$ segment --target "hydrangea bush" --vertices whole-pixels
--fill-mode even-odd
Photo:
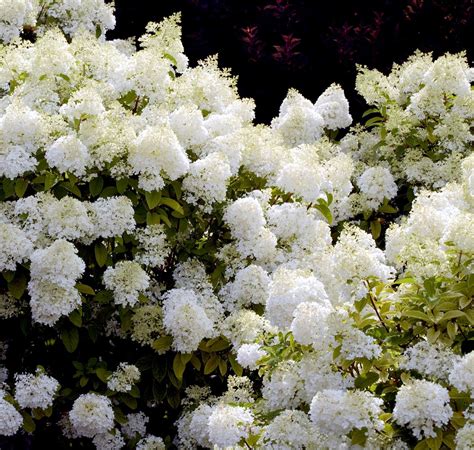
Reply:
[[[354,126],[342,88],[332,84],[314,103],[291,89],[281,106],[279,115],[269,126],[253,124],[254,102],[238,97],[235,78],[212,57],[190,68],[181,43],[178,14],[148,27],[139,41],[109,41],[104,33],[114,25],[113,8],[99,0],[82,1],[19,0],[0,3],[0,270],[1,361],[0,432],[4,443],[48,440],[58,447],[111,449],[218,448],[327,449],[339,448],[434,449],[474,447],[473,372],[474,228],[473,73],[463,54],[433,57],[418,53],[387,75],[361,67],[356,86],[371,107],[364,124]]]

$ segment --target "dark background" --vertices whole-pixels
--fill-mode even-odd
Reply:
[[[191,64],[210,55],[218,53],[221,66],[230,67],[239,78],[238,88],[241,96],[255,98],[257,106],[257,121],[267,123],[278,113],[278,109],[289,87],[294,87],[313,102],[330,83],[336,82],[342,85],[350,102],[353,115],[358,116],[366,107],[354,90],[356,62],[387,72],[394,62],[401,63],[417,49],[439,55],[448,52],[467,51],[470,63],[473,55],[474,0],[356,0],[350,1],[324,0],[116,0],[117,28],[108,34],[108,38],[123,38],[142,35],[147,21],[157,21],[177,11],[182,11],[183,43]]]

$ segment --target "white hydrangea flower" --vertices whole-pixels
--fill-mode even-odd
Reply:
[[[231,176],[231,172],[227,157],[220,153],[211,153],[211,154],[190,164],[187,176],[184,178],[182,186],[185,193],[185,197],[188,202],[192,204],[200,204],[201,200],[204,204],[204,211],[210,211],[213,203],[225,201],[226,197],[227,186]]]
[[[170,180],[175,180],[188,172],[189,168],[189,160],[183,148],[179,142],[176,136],[169,126],[148,127],[140,133],[129,152],[128,161],[134,173],[139,175],[139,186],[146,191],[160,190],[164,185],[164,180],[160,174],[165,173]]]
[[[333,330],[329,329],[328,317],[332,310],[328,305],[317,302],[308,302],[304,301],[297,305],[293,312],[293,320],[291,323],[291,330],[296,342],[305,345],[309,345],[313,344],[323,346],[333,342]]]
[[[471,353],[465,355],[458,361],[456,361],[454,365],[451,369],[449,376],[449,382],[460,391],[467,392],[474,392],[474,352],[469,352]]]
[[[209,438],[212,444],[225,448],[237,445],[240,440],[249,436],[254,420],[252,412],[248,409],[240,406],[218,405],[213,411],[208,420],[209,432]]]
[[[30,295],[30,305],[34,321],[51,326],[63,315],[68,315],[81,304],[81,297],[75,286],[76,282],[84,272],[85,265],[81,258],[77,256],[77,250],[74,245],[61,239],[44,249],[37,249],[31,256],[30,274],[31,278],[27,288]]]
[[[294,89],[290,89],[285,99],[280,107],[280,115],[272,121],[272,128],[279,131],[287,145],[294,146],[304,143],[313,143],[322,136],[324,126],[325,122],[322,116],[310,101],[306,99]]]
[[[128,438],[132,439],[138,437],[136,436],[142,437],[146,435],[146,430],[149,419],[142,411],[138,413],[127,414],[127,423],[122,426],[122,431]]]
[[[368,200],[368,205],[374,209],[378,207],[385,199],[390,200],[396,196],[398,189],[393,176],[387,168],[378,166],[380,167],[368,167],[357,180],[357,184],[362,193],[365,194]]]
[[[343,437],[353,430],[367,428],[369,435],[383,428],[383,422],[378,418],[382,411],[381,406],[383,401],[367,391],[349,391],[329,389],[317,393],[311,402],[310,411],[310,417],[319,432],[326,435],[334,435],[337,437]]]
[[[121,260],[113,267],[108,267],[104,273],[103,278],[103,282],[107,289],[113,291],[115,304],[124,306],[128,305],[133,306],[138,302],[139,294],[148,288],[150,279],[148,275],[137,262],[131,261],[127,261]]]
[[[191,146],[195,146],[204,144],[208,138],[208,132],[204,124],[203,116],[200,110],[194,105],[184,105],[171,112],[169,119],[171,127],[183,147],[187,148]]]
[[[95,237],[109,238],[110,237],[120,236],[124,233],[133,231],[136,225],[133,205],[130,199],[125,196],[115,196],[117,197],[102,198],[98,199],[94,202],[89,204],[90,211],[91,211]]]
[[[224,219],[231,230],[232,235],[237,239],[248,240],[254,240],[260,233],[266,223],[262,208],[259,202],[256,199],[249,197],[238,199],[228,206],[224,215]]]
[[[220,332],[231,341],[235,348],[239,348],[242,344],[254,342],[262,332],[272,329],[267,320],[266,319],[252,310],[246,309],[236,309],[220,324]]]
[[[0,41],[7,43],[19,37],[21,31],[26,24],[32,26],[36,24],[36,17],[39,11],[39,4],[38,0],[0,0]]]
[[[69,415],[70,420],[72,425],[79,436],[92,437],[96,435],[105,433],[113,428],[114,424],[114,414],[111,401],[105,396],[93,393],[81,394],[75,401]]]
[[[97,450],[118,450],[122,449],[125,445],[125,441],[120,433],[116,429],[112,432],[108,432],[95,435],[92,441],[95,446]]]
[[[154,341],[164,333],[163,322],[163,312],[161,306],[156,304],[147,304],[145,305],[140,305],[134,309],[134,314],[132,317],[132,322],[131,339],[143,345],[152,345]]]
[[[47,224],[47,231],[50,236],[56,239],[77,240],[88,237],[93,234],[93,224],[89,217],[87,204],[79,200],[69,196],[65,196],[58,201],[47,202],[45,206],[44,217]]]
[[[164,297],[163,304],[163,323],[165,330],[173,336],[173,348],[182,353],[189,353],[197,349],[200,342],[205,338],[209,338],[215,336],[215,330],[213,321],[209,318],[204,307],[200,302],[198,297],[191,289],[174,289],[167,292]]]
[[[46,409],[51,406],[52,406],[54,397],[59,387],[58,381],[52,377],[37,371],[37,374],[15,374],[15,400],[17,401],[21,408],[32,408]]]
[[[398,424],[410,428],[415,436],[419,439],[426,437],[436,437],[436,432],[433,427],[441,427],[447,424],[452,416],[453,412],[449,404],[450,402],[449,393],[447,389],[438,384],[424,380],[415,380],[409,384],[403,385],[399,390],[396,396],[396,402],[393,411],[393,417]]]
[[[297,408],[303,402],[302,393],[304,387],[304,383],[299,374],[297,363],[291,360],[280,362],[270,375],[265,375],[263,379],[262,396],[266,402],[266,408],[270,410],[290,408],[289,409]]]
[[[7,270],[15,271],[17,263],[21,263],[27,260],[33,252],[33,245],[28,236],[23,230],[14,225],[6,223],[0,223],[0,272]]]
[[[0,435],[5,436],[11,436],[15,435],[23,423],[23,419],[22,415],[18,412],[14,406],[3,398],[4,393],[3,390],[0,394]]]
[[[107,381],[107,387],[111,390],[117,392],[127,392],[131,390],[134,384],[138,382],[140,378],[140,372],[138,368],[134,365],[122,362],[117,368],[110,376]]]
[[[60,173],[70,172],[79,177],[84,176],[91,160],[87,147],[74,135],[59,137],[46,151],[45,156],[47,161],[50,166],[58,169]]]
[[[345,96],[342,88],[338,84],[333,84],[323,92],[317,100],[315,104],[315,109],[322,117],[324,121],[324,128],[334,130],[348,127],[352,122],[352,117],[349,112],[349,104]]]
[[[252,264],[240,270],[236,273],[234,281],[229,283],[220,291],[220,295],[224,297],[226,309],[230,311],[239,308],[253,304],[265,304],[267,300],[269,291],[270,278],[266,271],[259,266]]]
[[[447,381],[450,373],[454,365],[459,361],[460,357],[454,354],[449,347],[439,343],[435,344],[431,344],[426,341],[421,341],[416,344],[406,349],[399,364],[401,369],[410,370],[414,370],[423,375],[445,380]]]
[[[155,268],[163,266],[171,250],[162,224],[154,224],[143,228],[137,229],[136,234],[139,243],[137,247],[138,251],[134,259],[140,264],[150,267]]]
[[[160,437],[155,436],[151,435],[149,435],[138,441],[137,445],[136,450],[165,450],[165,445],[162,438]]]
[[[254,371],[257,367],[257,361],[265,355],[266,355],[266,351],[262,350],[259,344],[244,344],[239,347],[237,354],[237,360],[239,364],[243,367]]]
[[[304,412],[296,410],[284,410],[268,424],[265,428],[261,438],[265,448],[273,450],[284,450],[288,449],[301,450],[308,447],[313,433],[311,423],[308,417]]]
[[[324,286],[317,278],[310,274],[298,271],[281,270],[274,274],[272,282],[270,286],[270,291],[266,306],[266,316],[272,325],[285,329],[290,328],[293,318],[293,314],[296,308],[300,303],[307,302],[315,302],[327,308],[331,308]]]
[[[62,239],[58,239],[49,246],[43,249],[38,249],[33,252],[31,256],[31,264],[30,271],[32,280],[36,280],[53,283],[59,287],[67,289],[73,288],[77,280],[83,273],[85,269],[85,264],[77,254],[77,250],[74,245]]]
[[[474,423],[468,423],[459,429],[456,435],[456,448],[460,450],[467,449],[465,450],[470,450],[474,448]]]

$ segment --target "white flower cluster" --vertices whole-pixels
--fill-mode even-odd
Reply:
[[[474,352],[470,352],[470,353],[462,357],[460,360],[456,361],[451,370],[449,376],[449,382],[460,391],[469,392],[471,393],[474,392]]]
[[[0,435],[3,436],[11,436],[15,435],[23,423],[23,417],[10,402],[5,399],[5,392],[2,390],[0,390]]]
[[[54,397],[59,387],[58,381],[52,377],[37,371],[37,374],[15,374],[15,400],[17,401],[21,408],[32,408],[46,409],[52,406]]]
[[[77,256],[77,250],[74,245],[64,240],[60,239],[44,249],[35,250],[31,256],[31,262],[30,271],[31,277],[28,287],[30,298],[30,305],[34,321],[51,326],[63,315],[68,315],[81,304],[81,297],[75,286],[76,281],[80,278],[85,269],[85,265],[81,258]]]
[[[69,414],[70,421],[75,431],[79,436],[92,437],[106,433],[113,428],[114,422],[114,414],[111,401],[105,396],[93,393],[83,394],[76,399]]]
[[[134,384],[138,382],[140,378],[140,373],[139,369],[135,366],[131,364],[125,363],[120,363],[116,370],[111,374],[107,381],[107,387],[111,390],[117,392],[127,392],[131,390]]]
[[[114,292],[114,300],[117,305],[127,306],[126,305],[134,306],[138,301],[139,294],[147,289],[149,285],[149,277],[137,262],[131,261],[120,261],[113,267],[108,267],[104,273],[103,280],[105,287]]]
[[[448,390],[439,384],[423,380],[414,380],[413,382],[402,386],[397,393],[395,406],[393,411],[393,415],[396,422],[411,429],[414,435],[418,438],[436,436],[435,427],[440,427],[447,424],[453,413],[449,404],[450,400]]]

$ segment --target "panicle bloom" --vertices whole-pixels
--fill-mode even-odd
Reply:
[[[14,225],[6,223],[0,223],[0,272],[7,270],[15,271],[17,263],[21,263],[27,260],[33,252],[33,246],[26,233],[21,229]]]
[[[470,449],[474,448],[474,423],[467,422],[463,427],[459,429],[456,435],[456,439],[457,449]]]
[[[373,434],[375,430],[379,430],[383,427],[383,423],[378,417],[382,412],[381,406],[383,401],[367,391],[349,391],[329,389],[317,393],[311,402],[310,411],[310,417],[319,432],[326,435],[334,435],[338,437],[343,437],[353,430],[367,428],[369,434]]]
[[[431,344],[426,341],[421,341],[416,344],[406,349],[402,356],[400,363],[400,368],[407,370],[414,370],[423,375],[441,379],[447,381],[450,373],[454,365],[459,361],[460,357],[456,355],[447,347],[439,343],[435,344]]]
[[[131,339],[143,345],[150,345],[164,333],[163,322],[163,311],[161,306],[157,304],[147,304],[145,305],[141,305],[135,308],[132,318],[132,322]]]
[[[382,203],[384,199],[390,200],[396,196],[398,188],[393,176],[387,168],[383,167],[370,167],[364,171],[357,181],[357,183],[362,193],[366,195],[368,199],[368,205],[375,209],[377,207]]]
[[[15,400],[17,401],[21,408],[32,408],[46,409],[51,406],[52,406],[54,397],[59,387],[58,381],[52,377],[37,371],[37,374],[15,374]]]
[[[134,210],[131,200],[125,196],[116,196],[118,197],[101,198],[90,204],[89,208],[92,214],[92,219],[94,227],[94,236],[105,238],[120,236],[124,233],[133,231],[136,225],[134,217]]]
[[[214,324],[207,314],[197,295],[191,289],[174,289],[167,292],[163,301],[163,323],[165,330],[169,332],[173,337],[173,348],[182,353],[189,353],[197,349],[200,342],[205,338],[213,337],[215,333]]]
[[[59,137],[46,151],[45,157],[51,167],[57,168],[60,173],[70,172],[79,177],[86,175],[86,170],[90,162],[90,156],[87,147],[74,135]]]
[[[147,128],[140,133],[129,153],[128,161],[134,173],[139,175],[139,186],[143,189],[147,191],[159,190],[164,187],[164,180],[160,174],[165,173],[170,180],[175,180],[188,172],[189,168],[189,160],[183,148],[179,142],[176,136],[169,126],[157,126]]]
[[[14,406],[3,398],[5,392],[1,391],[0,394],[0,435],[5,436],[11,436],[15,435],[23,423],[23,418],[21,414],[16,410]]]
[[[140,372],[138,368],[134,365],[122,362],[117,368],[111,375],[107,381],[107,387],[111,390],[117,392],[127,392],[131,390],[134,384],[138,382],[140,378]]]
[[[349,112],[349,104],[345,96],[342,88],[338,84],[333,84],[323,92],[317,100],[315,104],[315,109],[322,117],[324,121],[324,127],[331,130],[334,130],[348,127],[352,122],[352,117]]]
[[[209,432],[209,438],[212,444],[225,448],[237,445],[241,439],[249,436],[251,427],[253,425],[254,419],[252,412],[248,409],[240,406],[218,405],[213,411],[208,420]]]
[[[149,225],[145,228],[141,228],[136,231],[136,234],[139,242],[137,254],[135,256],[135,260],[140,264],[150,267],[155,268],[163,266],[170,252],[170,246],[167,240],[163,224],[155,224],[153,225]]]
[[[460,360],[456,361],[454,365],[451,369],[449,376],[449,382],[460,391],[467,392],[474,392],[474,352],[470,352],[470,353],[463,356]]]
[[[136,449],[139,450],[165,450],[165,445],[162,438],[151,435],[149,435],[138,441]]]
[[[267,353],[263,350],[262,350],[259,344],[242,344],[239,348],[237,352],[237,360],[240,365],[251,370],[255,370],[257,367],[257,361]]]
[[[287,450],[291,449],[300,450],[307,448],[311,440],[311,436],[313,432],[310,420],[304,412],[296,410],[284,410],[265,427],[262,437],[264,447],[273,450]]]
[[[401,387],[397,393],[395,406],[393,412],[393,416],[396,422],[401,425],[410,428],[415,436],[419,439],[436,436],[435,427],[441,427],[447,424],[452,416],[453,412],[449,404],[450,402],[449,393],[447,389],[438,384],[424,380],[414,380],[414,381]]]
[[[150,278],[137,262],[131,261],[119,261],[114,268],[110,267],[104,272],[103,280],[105,287],[114,292],[114,302],[118,305],[126,306],[127,305],[134,306],[138,301],[139,294],[147,289],[149,285]]]
[[[81,394],[75,401],[69,415],[70,420],[72,425],[79,436],[92,437],[96,435],[105,433],[113,428],[114,422],[114,414],[111,401],[105,396],[93,393]]]
[[[127,423],[122,426],[122,432],[128,437],[132,439],[138,437],[136,436],[142,437],[146,435],[146,430],[149,419],[142,411],[138,413],[127,414]]]
[[[95,435],[92,441],[95,446],[97,450],[117,450],[121,449],[125,446],[125,442],[121,434],[116,430],[113,432],[108,432]]]

